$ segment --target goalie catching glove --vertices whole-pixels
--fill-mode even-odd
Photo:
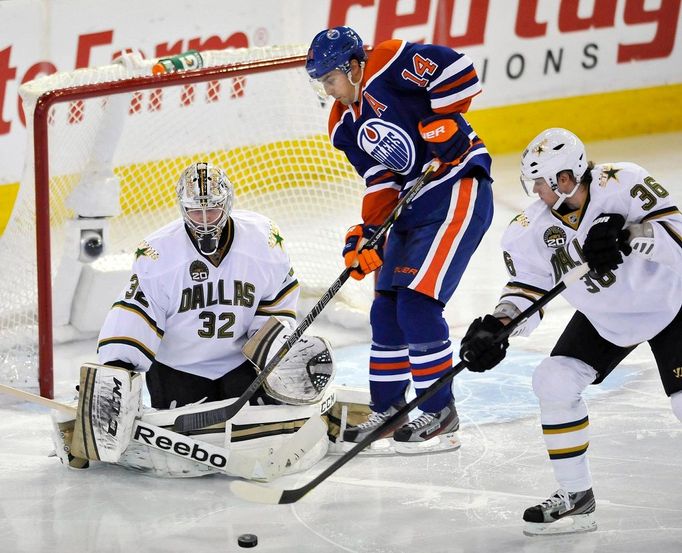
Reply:
[[[283,402],[294,405],[314,404],[320,400],[331,383],[335,374],[335,366],[329,343],[322,337],[304,335],[295,342],[262,384],[268,396]],[[266,323],[243,345],[242,352],[254,365],[259,372],[265,368],[289,337],[289,330],[275,317],[270,317]]]
[[[376,231],[378,227],[370,225],[359,224],[351,227],[348,231],[345,238],[345,244],[342,253],[346,267],[352,269],[350,275],[357,280],[362,280],[366,275],[379,268],[383,263],[382,252],[384,239],[380,241],[376,248],[362,249],[366,242]]]
[[[422,120],[418,125],[418,129],[423,140],[429,143],[430,149],[432,154],[444,163],[456,165],[460,162],[462,156],[469,150],[471,143],[468,134],[459,127],[456,115],[433,115]]]

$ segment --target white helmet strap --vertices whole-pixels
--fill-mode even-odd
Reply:
[[[358,101],[359,97],[360,88],[360,84],[362,81],[364,73],[365,64],[364,60],[359,62],[360,68],[360,76],[357,82],[353,81],[351,73],[351,69],[350,66],[346,74],[349,81],[354,87],[355,92],[354,93],[354,103]]]
[[[563,193],[558,191],[558,186],[554,191],[558,196],[557,200],[552,207],[553,210],[557,210],[563,203],[567,199],[572,197],[580,187],[580,182],[576,182],[576,183],[572,190],[568,193]]]

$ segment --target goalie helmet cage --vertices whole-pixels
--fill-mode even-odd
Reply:
[[[27,387],[39,386],[41,396],[53,397],[53,342],[81,338],[86,334],[70,320],[83,302],[93,301],[77,294],[85,269],[103,281],[110,270],[130,273],[135,247],[152,231],[179,217],[174,186],[184,166],[205,159],[225,169],[235,188],[235,209],[249,209],[269,216],[279,225],[304,295],[315,299],[344,268],[339,254],[345,228],[358,217],[364,185],[345,157],[330,145],[326,127],[331,102],[324,102],[313,92],[304,69],[306,46],[288,46],[201,52],[203,69],[152,74],[156,60],[144,60],[137,54],[128,54],[112,65],[45,76],[20,88],[29,131],[27,161],[12,216],[0,240],[0,269],[5,285],[0,292],[4,312],[0,319],[0,381]],[[366,309],[372,297],[367,285],[362,293],[355,287],[341,297],[338,306]],[[103,253],[85,248],[84,232],[89,226],[105,228],[99,235],[104,244]],[[79,232],[75,244],[80,251],[73,252],[73,227]]]

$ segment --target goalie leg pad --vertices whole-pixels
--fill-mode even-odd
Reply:
[[[281,440],[278,446],[262,447],[254,448],[254,446],[237,443],[232,447],[230,460],[227,467],[229,474],[251,480],[256,480],[266,482],[283,475],[291,474],[307,470],[313,466],[326,455],[328,449],[327,426],[320,416],[314,414],[293,435]]]
[[[71,449],[74,456],[86,459],[117,462],[124,451],[129,445],[136,415],[141,411],[142,375],[121,368],[91,364],[84,364],[81,368],[79,398],[72,445]]]
[[[307,406],[270,405],[260,406],[246,406],[228,423],[203,429],[200,439],[172,432],[164,427],[172,425],[178,414],[211,409],[235,401],[231,399],[217,402],[190,405],[171,410],[149,411],[136,423],[131,444],[119,460],[119,464],[131,469],[163,477],[192,477],[221,473],[253,480],[268,481],[281,475],[309,469],[326,454],[328,445],[327,428],[320,418],[321,407],[328,402]]]
[[[216,469],[188,458],[178,456],[168,452],[153,448],[143,443],[132,441],[128,447],[119,459],[118,464],[128,469],[149,474],[157,477],[172,478],[196,477],[219,473]]]

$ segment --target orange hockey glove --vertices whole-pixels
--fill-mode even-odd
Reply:
[[[449,115],[433,115],[422,120],[418,125],[418,129],[423,140],[429,143],[431,153],[445,163],[451,164],[455,164],[459,163],[460,159],[468,150],[471,144],[469,137],[464,131],[460,129],[455,118]]]
[[[362,247],[373,234],[376,230],[376,226],[358,224],[350,227],[346,235],[344,248],[342,253],[346,267],[353,269],[350,274],[354,279],[359,280],[363,279],[366,275],[379,268],[383,263],[382,255],[383,239],[375,250],[375,248],[359,251]]]

